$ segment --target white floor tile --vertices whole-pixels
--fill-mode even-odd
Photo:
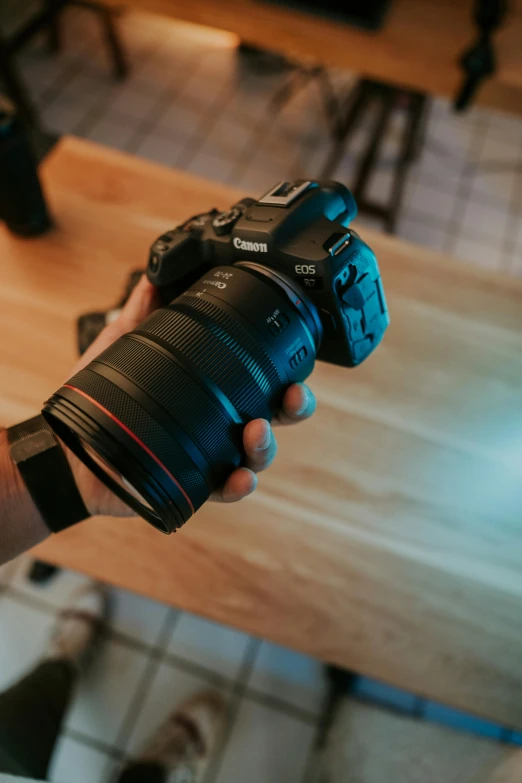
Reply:
[[[517,125],[516,132],[511,132],[499,131],[495,129],[491,129],[486,135],[480,148],[479,159],[482,164],[496,164],[504,165],[506,164],[514,166],[520,163],[522,158],[522,149],[521,145],[522,135],[522,121]]]
[[[3,587],[9,584],[14,578],[18,570],[23,567],[23,562],[22,558],[17,558],[0,566],[0,587]]]
[[[491,244],[466,236],[460,236],[452,247],[452,255],[470,262],[474,265],[493,270],[499,270],[502,259],[502,249],[501,244]]]
[[[115,93],[114,98],[111,102],[111,112],[124,118],[139,120],[143,120],[155,106],[158,100],[157,92],[146,89],[137,89],[135,85],[129,82],[125,84],[122,88]]]
[[[80,684],[66,721],[67,727],[107,743],[115,742],[146,666],[147,658],[143,653],[132,650],[116,642],[105,642],[94,665]]]
[[[492,170],[484,166],[477,167],[472,179],[471,192],[471,197],[477,200],[487,200],[499,208],[507,208],[516,185],[518,174],[511,170]]]
[[[96,75],[81,72],[70,81],[53,101],[53,105],[57,104],[72,107],[79,106],[88,112],[103,99],[104,95],[113,89],[113,83],[109,76],[104,77],[101,73]]]
[[[43,110],[41,114],[42,124],[45,130],[59,134],[73,133],[78,125],[82,123],[88,115],[88,110],[80,103],[72,105],[56,102]]]
[[[223,676],[233,679],[238,675],[250,638],[248,635],[236,630],[204,619],[188,613],[183,613],[174,629],[167,647],[167,651],[187,660],[200,665]]]
[[[366,188],[365,197],[372,202],[381,205],[387,205],[390,201],[391,191],[394,179],[394,173],[392,167],[388,165],[381,165],[373,173]]]
[[[46,648],[54,619],[52,615],[38,610],[11,599],[8,595],[4,595],[0,602],[0,691],[28,672],[39,660]]]
[[[113,764],[111,758],[105,754],[70,738],[62,736],[58,743],[52,759],[49,777],[50,783],[105,783],[109,778]]]
[[[232,734],[225,752],[216,783],[302,783],[315,733],[315,728],[284,714],[244,699],[240,707]]]
[[[59,77],[61,79],[66,70],[67,64],[63,62],[61,58],[52,58],[43,53],[37,52],[26,55],[26,57],[20,58],[20,71],[25,83],[36,97],[53,85]]]
[[[235,119],[225,115],[220,118],[207,137],[202,148],[203,152],[217,156],[234,160],[243,152],[253,137],[254,129],[254,123],[245,122],[239,118]]]
[[[447,233],[447,224],[433,225],[423,222],[412,217],[404,217],[399,220],[397,232],[398,236],[409,241],[438,250],[443,249]]]
[[[274,697],[295,706],[317,714],[321,708],[325,693],[326,684],[323,672],[323,666],[319,661],[288,649],[268,642],[263,642],[256,658],[248,683],[248,687]]]
[[[135,150],[135,154],[145,157],[167,166],[182,168],[182,155],[187,146],[187,142],[176,139],[170,139],[162,136],[151,134],[138,144]]]
[[[515,243],[522,246],[522,213],[517,219],[516,223],[513,229],[513,238]]]
[[[207,179],[219,181],[225,184],[229,182],[233,167],[231,160],[221,156],[210,154],[202,150],[193,158],[186,168],[187,171]]]
[[[140,707],[129,741],[125,750],[127,754],[134,755],[139,753],[143,746],[155,732],[156,729],[184,700],[202,690],[214,689],[206,679],[184,671],[172,664],[166,662],[159,665],[144,702]]]
[[[474,231],[479,236],[490,237],[490,241],[497,241],[502,242],[507,229],[508,213],[505,209],[498,208],[475,201],[469,200],[466,204],[463,215],[461,224],[462,230],[472,235]]]
[[[522,277],[522,245],[518,245],[515,249],[509,256],[507,268],[508,268],[510,272],[518,277]]]
[[[129,142],[133,136],[136,130],[137,123],[117,123],[105,118],[101,118],[89,131],[86,137],[90,140],[122,150],[126,149]]]
[[[412,182],[411,186],[407,188],[407,193],[404,200],[403,207],[403,214],[405,218],[410,216],[414,219],[415,214],[423,214],[432,219],[443,221],[447,221],[453,215],[455,207],[455,197],[428,184],[424,181]]]
[[[208,105],[198,102],[191,98],[183,98],[176,96],[173,103],[169,107],[162,115],[156,127],[156,132],[166,138],[179,138],[190,139],[196,134],[200,135],[201,131],[201,124],[205,115]]]
[[[427,145],[446,162],[456,161],[459,165],[469,157],[476,131],[476,123],[470,118],[463,115],[448,114],[431,122],[428,128],[427,139]]]
[[[125,590],[113,589],[111,593],[112,614],[111,623],[112,629],[149,645],[153,645],[158,642],[158,637],[168,615],[171,610],[165,605]]]
[[[65,569],[61,569],[47,582],[40,584],[33,583],[27,578],[34,561],[26,556],[22,567],[18,569],[12,583],[12,587],[26,595],[44,602],[57,609],[61,608],[67,604],[72,592],[91,582],[89,578],[81,574]]]

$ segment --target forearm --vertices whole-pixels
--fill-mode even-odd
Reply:
[[[0,429],[0,565],[34,546],[45,539],[50,533],[39,513],[28,491],[16,466],[10,456],[6,429]]]

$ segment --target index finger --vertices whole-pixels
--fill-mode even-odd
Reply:
[[[315,397],[307,385],[302,383],[298,383],[290,386],[287,390],[283,399],[282,408],[277,417],[273,421],[273,425],[280,424],[294,424],[305,420],[315,413],[316,405],[316,401]]]

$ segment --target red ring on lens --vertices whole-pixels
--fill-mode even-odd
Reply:
[[[64,384],[64,387],[74,391],[82,396],[108,416],[111,420],[124,430],[126,434],[130,436],[156,463],[166,474],[173,482],[179,490],[187,502],[193,515],[196,511],[190,498],[176,479],[158,458],[131,430],[114,415],[98,402],[83,391],[69,384]]]

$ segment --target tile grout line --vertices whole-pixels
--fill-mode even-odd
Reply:
[[[241,665],[240,672],[236,678],[231,678],[207,667],[171,652],[166,649],[166,642],[161,643],[162,635],[162,628],[158,635],[158,641],[152,644],[147,644],[120,631],[108,627],[106,637],[109,641],[114,642],[134,651],[169,664],[208,681],[219,687],[230,688],[242,677],[243,664]],[[286,712],[290,715],[306,722],[312,722],[315,718],[314,714],[291,703],[260,691],[245,684],[244,689],[247,696],[253,700]],[[6,588],[6,592],[13,601],[21,603],[50,615],[54,616],[59,608],[40,599],[14,588]],[[182,611],[175,608],[170,608],[169,613],[175,613],[176,623],[182,617]],[[172,623],[171,634],[176,625]],[[249,654],[247,646],[245,657]]]
[[[232,689],[228,713],[228,721],[215,757],[211,761],[204,775],[202,783],[216,783],[223,761],[228,744],[232,736],[241,703],[262,642],[252,636],[244,655],[239,674]]]
[[[133,153],[139,144],[143,141],[150,135],[155,133],[162,118],[166,114],[174,101],[182,95],[187,82],[197,73],[199,63],[191,56],[185,53],[177,64],[177,68],[183,68],[188,66],[192,66],[191,73],[184,75],[184,79],[180,81],[173,75],[171,79],[163,88],[159,94],[153,106],[146,116],[139,119],[136,127],[133,131],[133,134],[126,146],[127,151]],[[150,118],[150,114],[154,114],[154,119]],[[171,138],[173,134],[169,133],[168,138]],[[164,137],[167,139],[167,133]]]
[[[458,187],[454,196],[454,210],[449,222],[447,233],[442,248],[446,252],[453,254],[456,243],[459,236],[462,218],[468,202],[471,189],[472,176],[476,168],[476,163],[466,163],[461,173]],[[472,152],[481,146],[485,138],[486,133],[486,129],[482,124],[478,124],[474,129],[466,151]]]
[[[79,730],[69,728],[65,728],[60,733],[59,737],[63,737],[71,739],[89,748],[97,751],[111,757],[112,760],[121,760],[125,758],[125,754],[114,745],[109,744],[95,738]]]
[[[38,101],[38,108],[40,112],[44,111],[52,106],[59,98],[61,94],[76,77],[81,76],[83,72],[87,70],[87,63],[85,60],[85,55],[81,55],[61,71],[48,87],[43,90]]]
[[[103,94],[95,104],[87,113],[84,117],[75,124],[71,132],[76,135],[82,136],[86,136],[102,118],[104,114],[109,107],[114,99],[114,95],[111,96],[110,91]],[[142,58],[138,69],[135,73],[139,74],[140,70],[150,62],[156,53],[155,49],[151,44],[150,48],[145,47],[142,53]]]
[[[515,233],[518,221],[517,218],[520,212],[520,208],[518,204],[519,193],[522,201],[522,139],[519,145],[519,154],[521,159],[517,165],[519,181],[515,179],[508,207],[508,216],[502,249],[502,257],[500,265],[501,269],[512,274],[514,273],[514,257],[517,245],[515,237]]]
[[[207,109],[202,115],[192,138],[188,139],[185,149],[176,157],[176,165],[185,170],[187,170],[201,150],[213,129],[224,112],[233,95],[233,92],[230,84],[224,84],[219,90]],[[205,134],[201,133],[204,128]]]
[[[147,655],[148,661],[123,719],[114,744],[118,749],[122,747],[125,756],[127,746],[138,719],[140,711],[149,693],[151,685],[162,660],[161,651],[158,655],[151,649]],[[158,634],[156,646],[160,651],[166,644],[179,620],[179,613],[175,613],[171,610],[166,617]],[[108,776],[109,770],[106,764],[105,776]]]

